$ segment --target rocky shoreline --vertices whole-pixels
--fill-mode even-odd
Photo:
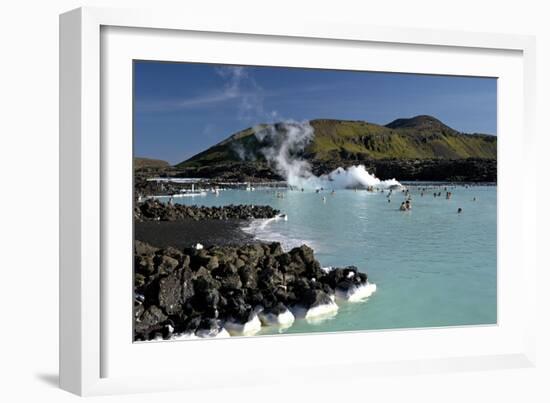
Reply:
[[[218,246],[177,249],[172,247],[158,248],[140,241],[135,241],[134,257],[135,261],[134,341],[161,339],[252,335],[259,332],[263,326],[276,326],[287,329],[297,319],[314,320],[320,317],[334,315],[339,308],[334,299],[360,300],[372,293],[377,286],[368,283],[366,274],[359,271],[353,266],[343,268],[323,269],[315,258],[312,249],[305,245],[284,253],[279,243],[256,243],[238,246]]]
[[[369,173],[373,174],[382,180],[396,178],[400,180],[417,181],[479,182],[497,182],[497,160],[480,158],[454,159],[437,158],[433,159],[364,159],[351,156],[344,156],[325,161],[316,160],[311,162],[312,172],[317,176],[329,173],[339,167],[347,167],[361,164],[365,166]],[[183,178],[190,177],[206,179],[210,181],[245,182],[280,181],[285,179],[279,175],[263,161],[251,161],[229,162],[197,167],[174,168],[170,176]]]
[[[216,220],[228,220],[232,219],[237,220],[264,219],[277,217],[280,213],[280,211],[269,206],[255,205],[232,205],[216,207],[210,207],[202,206],[164,203],[155,199],[147,199],[146,201],[136,203],[134,210],[134,219],[136,222],[151,221],[172,221],[188,219],[197,220],[211,219]]]
[[[497,159],[469,158],[467,159],[416,159],[412,160],[402,159],[387,159],[359,161],[355,160],[316,162],[312,164],[313,173],[317,175],[323,174],[331,171],[341,166],[348,166],[355,165],[359,163],[363,164],[369,172],[381,179],[399,178],[400,181],[429,181],[452,182],[468,182],[472,183],[485,182],[497,182]]]

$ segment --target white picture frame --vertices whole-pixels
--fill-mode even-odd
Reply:
[[[361,26],[304,19],[300,25],[281,25],[276,22],[232,19],[201,18],[159,11],[80,8],[60,16],[60,386],[79,395],[123,393],[255,384],[342,378],[351,370],[357,376],[525,367],[535,365],[535,318],[528,314],[535,311],[536,268],[534,243],[524,235],[535,233],[535,177],[521,177],[510,164],[513,153],[527,172],[535,172],[534,165],[534,38],[528,36]],[[127,191],[132,155],[127,153],[131,116],[127,113],[132,80],[125,80],[129,60],[149,48],[149,59],[176,60],[171,52],[178,50],[184,60],[202,61],[250,64],[274,63],[260,48],[267,46],[292,52],[293,47],[312,49],[313,45],[348,53],[339,66],[350,68],[350,55],[356,55],[356,69],[392,70],[400,62],[402,71],[442,74],[472,74],[500,77],[502,84],[499,88],[499,285],[499,324],[493,326],[365,332],[189,342],[134,344],[125,332],[131,319],[126,299],[112,296],[128,292],[132,284],[125,285],[128,273],[119,275],[108,269],[114,260],[126,268],[128,260],[105,239],[127,238],[132,206]],[[332,343],[377,345],[376,351],[349,358],[319,359],[312,347],[322,345],[329,349]],[[182,356],[195,366],[166,366],[164,373],[144,377],[133,371],[136,355],[147,362]],[[215,356],[238,362],[232,373],[200,364]],[[205,55],[205,49],[217,42],[233,43],[231,54]],[[385,56],[379,65],[361,61],[363,52],[382,52]],[[334,61],[322,62],[312,50],[308,61],[294,61],[300,65],[313,62],[316,67],[335,67]],[[259,48],[248,56],[238,49],[238,41]],[[421,52],[426,60],[407,57],[407,64],[399,58]],[[126,155],[115,167],[111,157]],[[174,47],[186,40],[186,53]],[[472,59],[468,67],[455,61]],[[517,295],[522,302],[509,301],[511,295]],[[252,361],[259,353],[266,362]],[[281,356],[280,351],[291,351],[290,356]]]

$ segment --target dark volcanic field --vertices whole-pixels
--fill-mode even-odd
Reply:
[[[222,246],[235,246],[249,244],[254,238],[242,230],[242,226],[246,225],[250,220],[261,218],[272,218],[281,212],[268,206],[236,205],[217,207],[174,205],[153,199],[136,204],[134,211],[134,240],[143,241],[159,247],[174,247],[182,249],[190,247],[199,243],[207,247],[215,245]]]
[[[247,244],[253,241],[253,236],[246,233],[240,228],[248,221],[235,219],[229,220],[205,219],[198,221],[191,219],[174,221],[161,221],[135,222],[134,237],[137,240],[146,242],[159,247],[166,247],[171,246],[180,249],[187,248],[199,243],[207,247],[215,245],[224,246],[234,246]]]
[[[400,159],[382,159],[378,160],[344,159],[336,158],[329,161],[311,161],[312,172],[318,176],[329,173],[339,167],[348,167],[361,164],[365,166],[368,172],[383,180],[394,178],[401,181],[437,181],[460,182],[497,182],[497,159],[482,159],[478,158],[458,159],[418,159],[414,160]],[[197,167],[193,166],[176,168],[170,175],[177,177],[192,177],[208,179],[212,181],[247,182],[280,181],[285,179],[279,175],[263,161],[227,162]]]

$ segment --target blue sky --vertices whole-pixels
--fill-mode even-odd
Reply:
[[[497,79],[483,78],[308,69],[230,66],[201,64],[135,61],[134,66],[134,143],[135,155],[166,160],[172,163],[180,162],[226,138],[233,133],[256,124],[291,119],[300,121],[321,118],[361,120],[385,125],[394,119],[424,114],[435,116],[446,124],[462,132],[496,134]]]

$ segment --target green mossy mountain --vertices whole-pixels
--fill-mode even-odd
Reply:
[[[453,129],[432,116],[423,115],[405,119],[398,119],[384,126],[363,121],[355,121],[323,119],[309,121],[314,130],[314,137],[300,156],[315,164],[332,161],[413,160],[453,160],[478,159],[497,160],[497,136],[482,134],[465,134]],[[229,137],[225,140],[190,158],[176,165],[177,168],[187,168],[240,162],[244,160],[260,162],[264,160],[260,149],[265,146],[254,135],[256,128],[248,128]]]

